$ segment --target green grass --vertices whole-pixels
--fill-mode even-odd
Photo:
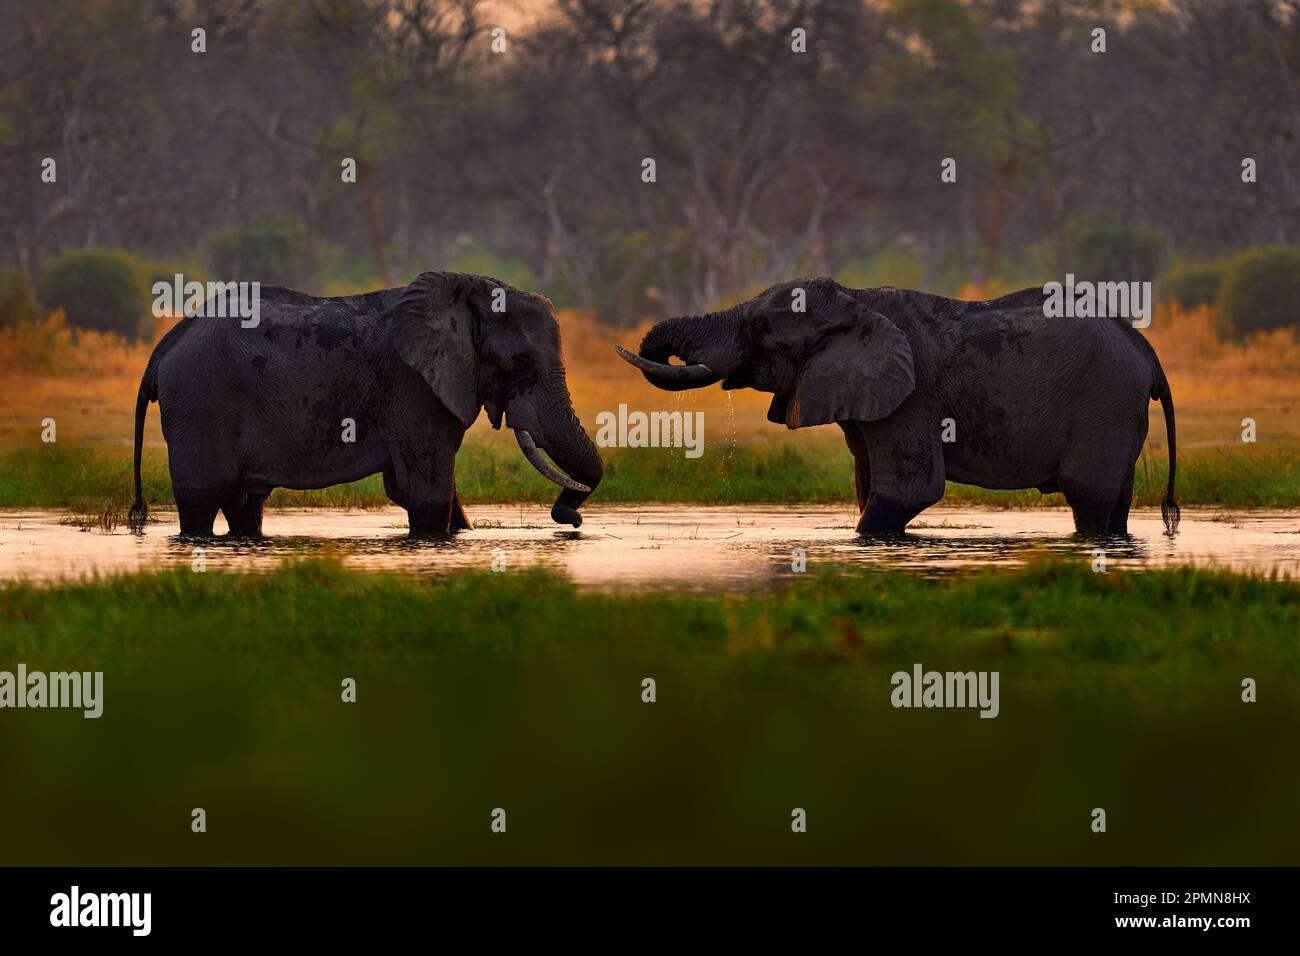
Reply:
[[[774,591],[721,596],[587,593],[543,572],[456,574],[433,582],[309,562],[262,576],[168,572],[42,589],[19,584],[0,590],[0,668],[104,670],[104,717],[94,721],[66,711],[0,710],[0,834],[7,863],[491,863],[1294,864],[1300,845],[1294,798],[1300,783],[1300,597],[1295,582],[1193,570],[1092,574],[1084,565],[1036,564],[1019,570],[930,580],[882,570],[807,574]],[[927,669],[999,671],[1002,714],[987,721],[971,710],[907,710],[890,707],[890,674],[921,662]],[[498,806],[508,811],[508,833],[492,835],[488,815]],[[207,810],[208,834],[189,832],[191,807]],[[1240,702],[1242,678],[1258,680],[1259,703]],[[808,833],[790,833],[791,808],[808,811]],[[1092,808],[1108,810],[1108,833],[1090,832]],[[340,702],[340,681],[357,680],[358,703]],[[657,681],[657,703],[641,702],[643,678]]]
[[[678,449],[605,449],[606,478],[597,492],[597,500],[609,502],[683,502],[707,504],[851,502],[854,492],[851,457],[837,445],[823,447],[773,441],[724,449],[697,460],[685,460]],[[130,449],[105,447],[48,445],[0,452],[0,508],[65,508],[84,515],[126,510],[131,500]],[[1240,448],[1200,450],[1182,455],[1178,476],[1178,498],[1184,504],[1232,507],[1300,507],[1300,455],[1244,444]],[[515,449],[499,444],[466,443],[457,458],[458,485],[465,502],[551,501],[556,490],[527,465]],[[315,491],[275,491],[270,506],[375,507],[389,505],[378,475],[361,481]],[[1042,495],[1036,491],[995,491],[948,483],[946,503],[1015,508],[1065,504],[1060,495]],[[1139,463],[1135,494],[1137,505],[1156,506],[1163,495],[1167,474],[1165,460],[1144,457]],[[164,452],[150,448],[144,457],[143,484],[150,504],[173,504]]]

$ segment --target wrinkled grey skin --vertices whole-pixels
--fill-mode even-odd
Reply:
[[[494,428],[524,429],[570,478],[594,489],[603,477],[602,461],[572,409],[553,310],[548,300],[482,276],[427,272],[405,287],[340,298],[317,298],[284,288],[262,287],[260,324],[242,329],[239,318],[186,317],[158,343],[144,373],[136,405],[134,529],[142,529],[147,511],[140,489],[140,454],[147,403],[157,400],[169,449],[169,467],[183,535],[211,535],[216,511],[222,510],[234,535],[260,535],[263,501],[273,488],[315,489],[382,473],[387,496],[408,511],[411,535],[444,535],[470,527],[456,490],[455,458],[465,432],[485,406]],[[590,493],[564,489],[551,511],[555,521],[580,526],[579,507]],[[492,311],[493,289],[506,289],[504,313]],[[355,420],[355,443],[343,442],[344,419]]]
[[[722,312],[667,320],[650,329],[633,361],[652,384],[671,390],[722,382],[723,389],[752,388],[775,395],[767,417],[792,429],[834,422],[840,426],[855,460],[860,534],[898,534],[918,513],[942,499],[945,479],[992,489],[1036,488],[1045,493],[1061,491],[1073,510],[1077,532],[1088,535],[1126,534],[1136,461],[1147,434],[1149,400],[1162,401],[1169,440],[1170,472],[1163,512],[1168,530],[1176,529],[1174,410],[1168,384],[1152,347],[1125,319],[1045,318],[1042,289],[1029,289],[987,302],[968,302],[891,288],[852,290],[818,277],[776,285],[753,299]],[[945,418],[955,421],[955,442],[941,441]],[[793,311],[795,289],[806,290],[806,310]],[[661,367],[674,355],[688,366]]]

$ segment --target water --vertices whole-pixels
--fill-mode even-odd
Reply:
[[[994,511],[937,507],[925,512],[901,541],[865,542],[854,537],[855,512],[848,506],[775,507],[771,506],[602,505],[597,502],[584,509],[585,523],[579,531],[552,524],[543,505],[467,506],[471,519],[484,526],[445,542],[412,541],[405,537],[405,513],[399,509],[351,510],[308,509],[267,512],[264,528],[269,537],[262,542],[180,539],[174,513],[161,512],[142,537],[121,528],[111,532],[78,530],[59,512],[0,512],[0,581],[22,578],[41,582],[157,567],[191,567],[196,546],[204,546],[207,569],[268,570],[286,557],[331,554],[353,567],[434,576],[462,568],[490,569],[494,557],[503,557],[507,569],[541,564],[567,574],[581,587],[626,589],[664,585],[699,590],[761,586],[790,577],[796,548],[805,550],[809,568],[829,562],[904,568],[932,576],[969,568],[1015,565],[1046,552],[1092,561],[1095,545],[1073,539],[1071,517],[1067,510]],[[1185,507],[1178,537],[1166,538],[1157,511],[1136,511],[1130,519],[1131,541],[1106,545],[1108,570],[1135,570],[1181,564],[1213,565],[1237,570],[1278,571],[1300,578],[1300,512],[1254,511],[1227,514]]]

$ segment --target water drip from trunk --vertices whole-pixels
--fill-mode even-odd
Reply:
[[[731,391],[726,391],[727,413],[727,434],[723,444],[721,464],[722,476],[722,482],[724,489],[728,487],[731,473],[733,469],[738,443],[734,403]]]

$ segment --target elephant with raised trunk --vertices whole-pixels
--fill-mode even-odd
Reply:
[[[792,429],[836,423],[854,457],[860,534],[899,533],[918,514],[944,497],[945,479],[992,489],[1026,489],[1063,493],[1073,511],[1077,532],[1086,535],[1126,534],[1137,460],[1147,435],[1149,400],[1162,403],[1169,445],[1169,477],[1162,512],[1167,530],[1176,530],[1174,409],[1168,383],[1153,348],[1127,321],[1117,318],[1047,318],[1041,289],[1028,289],[991,301],[962,301],[892,288],[851,290],[823,277],[783,283],[723,312],[664,320],[647,333],[637,355],[620,348],[619,353],[659,388],[676,390],[722,383],[723,389],[752,388],[773,394],[768,419]]]
[[[556,522],[580,526],[579,508],[603,477],[602,460],[574,412],[567,386],[558,328],[550,301],[487,277],[427,271],[406,287],[336,298],[318,298],[284,288],[262,287],[259,321],[249,328],[237,318],[216,318],[216,308],[183,319],[161,340],[151,356],[138,392],[135,429],[135,500],[130,517],[132,529],[142,529],[147,513],[140,482],[141,445],[148,403],[158,401],[169,452],[169,468],[183,535],[211,535],[217,510],[222,510],[233,535],[261,535],[263,502],[273,488],[316,489],[382,473],[387,496],[408,511],[411,535],[445,535],[470,527],[456,489],[455,458],[466,431],[484,408],[494,428],[513,428],[523,454],[547,478],[563,487],[550,513]]]

